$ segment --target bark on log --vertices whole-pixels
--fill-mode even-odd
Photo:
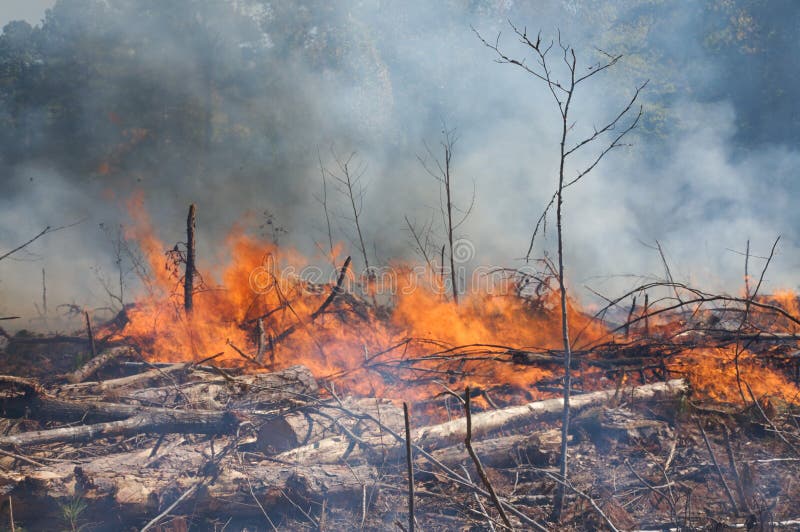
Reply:
[[[231,379],[205,374],[200,376],[203,380],[158,388],[151,388],[130,393],[125,397],[146,403],[170,406],[184,406],[188,404],[195,408],[216,409],[228,408],[233,404],[240,409],[272,409],[278,405],[290,403],[304,403],[317,397],[319,389],[317,383],[310,370],[304,366],[297,365],[278,372],[236,376]]]
[[[77,370],[66,375],[66,379],[71,383],[78,383],[84,381],[105,365],[114,360],[123,356],[135,356],[136,352],[131,348],[127,346],[110,348],[87,362],[87,363]]]
[[[54,522],[59,522],[61,506],[79,498],[87,506],[86,515],[108,515],[110,521],[103,524],[102,530],[120,530],[122,522],[134,518],[142,524],[166,508],[182,494],[203,481],[197,472],[203,469],[211,454],[208,444],[189,445],[178,441],[161,447],[156,457],[150,457],[151,449],[87,460],[80,464],[58,463],[48,467],[28,472],[9,471],[0,474],[11,486],[7,494],[13,498],[15,518],[29,529],[47,529]],[[200,486],[186,503],[194,515],[262,515],[258,503],[271,511],[291,510],[292,506],[287,497],[297,504],[307,507],[309,502],[327,500],[334,502],[360,504],[363,486],[374,483],[375,472],[372,468],[328,465],[299,467],[282,465],[268,461],[252,464],[243,464],[229,456],[216,466],[216,473]],[[224,445],[217,441],[217,450]]]
[[[348,431],[360,437],[379,437],[386,432],[371,420],[360,417],[364,414],[368,414],[393,431],[400,431],[403,426],[403,411],[388,400],[372,398],[345,399],[341,406],[335,403],[305,408],[267,421],[259,429],[257,445],[258,449],[279,452],[314,443],[328,437],[341,434]],[[386,438],[391,439],[391,435],[385,434]]]
[[[121,393],[127,390],[138,388],[147,388],[168,377],[172,374],[191,368],[191,363],[177,363],[162,368],[158,367],[153,369],[125,377],[97,382],[85,382],[61,386],[58,390],[58,394],[91,396],[103,395],[107,396]]]
[[[530,434],[503,436],[472,443],[474,449],[484,466],[499,468],[504,467],[509,467],[521,464],[533,464],[539,466],[548,466],[556,464],[560,451],[560,442],[561,432],[559,428]],[[454,467],[459,464],[471,464],[472,461],[465,446],[461,443],[453,446],[435,450],[430,453],[433,457],[449,467]],[[427,462],[426,458],[418,457],[417,462],[422,463]]]
[[[276,458],[289,463],[340,463],[343,458],[374,460],[382,460],[389,456],[393,457],[402,456],[403,445],[395,439],[364,438],[363,443],[353,447],[351,438],[343,436],[337,436],[279,454]],[[494,432],[511,429],[547,416],[559,415],[563,408],[563,398],[557,398],[473,415],[473,432],[475,438]],[[576,411],[587,406],[604,402],[617,396],[621,399],[650,399],[659,395],[674,396],[688,391],[688,384],[683,380],[674,380],[666,382],[645,385],[629,389],[600,391],[574,397],[571,401],[572,408]],[[415,432],[414,443],[427,450],[451,446],[463,441],[466,433],[466,421],[464,417],[441,424],[423,427]]]
[[[220,434],[232,432],[239,423],[235,413],[222,411],[148,409],[141,413],[122,420],[96,424],[65,427],[47,430],[25,432],[15,435],[0,437],[0,446],[14,446],[37,445],[57,442],[66,443],[78,443],[111,436],[130,436],[146,433],[177,433]]]
[[[309,369],[303,366],[293,366],[281,372],[239,376],[228,381],[220,377],[199,382],[142,391],[140,395],[145,399],[159,405],[169,404],[169,398],[196,399],[191,405],[197,407],[204,402],[212,405],[205,409],[254,409],[258,407],[273,408],[290,400],[300,402],[316,397],[319,388]],[[35,382],[11,376],[0,376],[0,382],[20,387],[25,391],[24,395],[0,397],[0,415],[14,418],[28,416],[38,420],[71,422],[78,421],[93,422],[118,420],[143,412],[142,406],[105,402],[64,400],[45,395],[45,391]],[[112,392],[137,382],[137,375],[101,383],[90,383],[89,391],[108,389]],[[74,386],[68,385],[57,391],[73,393],[77,390],[83,391],[84,384]]]
[[[560,414],[563,408],[563,398],[555,398],[547,400],[529,403],[524,405],[505,408],[501,410],[485,412],[473,415],[473,431],[475,436],[501,430],[509,429],[547,415]],[[673,396],[688,392],[688,383],[680,378],[672,381],[651,384],[620,390],[606,390],[589,393],[571,398],[570,405],[575,410],[610,400],[617,396],[621,399],[631,399],[642,400],[654,398],[659,395]],[[463,439],[466,433],[466,419],[460,418],[443,424],[421,428],[417,433],[415,439],[417,444],[423,447],[440,447],[443,442],[454,443]]]
[[[238,424],[238,417],[246,418],[249,412],[266,409],[274,409],[287,400],[306,400],[316,395],[317,385],[309,370],[302,366],[295,366],[282,372],[240,376],[229,382],[222,378],[220,383],[193,383],[192,387],[182,390],[175,386],[161,390],[186,398],[187,390],[199,399],[190,401],[195,408],[202,402],[213,403],[220,407],[211,409],[185,409],[157,408],[118,403],[62,400],[48,396],[29,382],[12,379],[0,380],[23,388],[26,392],[0,398],[0,415],[11,418],[25,417],[41,421],[78,422],[91,424],[43,431],[34,431],[0,438],[0,445],[30,445],[57,442],[80,442],[102,437],[150,432],[161,433],[188,433],[217,434],[232,431]]]
[[[94,423],[121,420],[141,413],[147,409],[141,406],[116,403],[81,401],[66,401],[42,395],[43,396],[21,396],[4,398],[0,400],[0,414],[7,418],[30,418],[38,421],[77,422]]]

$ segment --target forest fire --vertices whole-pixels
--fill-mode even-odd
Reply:
[[[90,348],[92,355],[75,369],[39,380],[0,374],[0,410],[9,420],[24,418],[38,424],[38,430],[14,430],[0,437],[0,447],[28,449],[29,457],[11,452],[8,459],[28,464],[22,473],[0,475],[14,497],[15,513],[45,527],[68,501],[78,500],[96,516],[117,513],[123,522],[142,522],[145,515],[179,528],[183,518],[168,515],[186,496],[195,495],[210,519],[236,501],[241,524],[263,515],[265,507],[295,529],[297,501],[312,505],[317,524],[334,503],[338,528],[347,528],[360,504],[362,519],[368,520],[367,485],[381,498],[396,501],[398,494],[385,487],[401,478],[404,455],[410,496],[414,497],[414,469],[425,484],[445,497],[455,488],[496,501],[498,517],[512,528],[547,529],[550,495],[518,500],[493,497],[490,490],[545,492],[560,482],[552,466],[561,460],[563,435],[554,420],[566,411],[575,416],[567,434],[568,452],[585,458],[575,468],[603,486],[643,485],[659,498],[642,500],[635,490],[619,489],[613,497],[639,505],[627,511],[608,501],[599,512],[567,494],[563,520],[578,528],[599,515],[610,529],[659,516],[657,523],[704,523],[708,517],[695,513],[679,517],[672,506],[700,491],[714,512],[733,512],[735,522],[756,519],[771,526],[796,526],[789,503],[776,503],[774,513],[751,518],[761,497],[790,492],[794,460],[773,455],[797,450],[798,360],[798,299],[791,291],[758,296],[761,283],[748,278],[743,296],[711,294],[669,280],[639,286],[591,313],[572,298],[565,301],[570,325],[571,395],[568,411],[563,398],[566,367],[562,341],[560,295],[555,267],[543,260],[541,272],[480,268],[455,303],[446,270],[398,262],[387,270],[356,274],[350,257],[307,257],[234,227],[221,250],[197,254],[194,204],[189,211],[186,242],[171,246],[160,240],[139,196],[128,203],[134,223],[125,229],[126,244],[141,251],[141,293],[112,320],[94,325],[87,311],[85,336],[30,337],[3,333],[12,353],[69,345]],[[666,505],[653,476],[682,479]],[[67,460],[41,466],[38,461],[66,448],[79,455],[80,467]],[[441,524],[444,514],[433,512],[425,518],[432,529]],[[714,491],[717,477],[725,487],[732,478],[736,490]],[[109,454],[102,450],[110,443],[124,450]],[[697,473],[713,466],[717,476]],[[728,466],[720,465],[721,452],[727,453]],[[702,443],[709,458],[697,456]],[[327,274],[316,263],[330,262]],[[663,459],[663,470],[648,472]]]
[[[164,252],[170,248],[158,239],[140,200],[129,204],[137,224],[128,229],[128,236],[142,248],[153,275],[147,279],[147,294],[126,312],[128,322],[118,337],[140,347],[144,356],[152,362],[197,362],[215,354],[218,364],[248,367],[250,371],[282,370],[299,362],[310,368],[317,379],[334,384],[340,392],[368,397],[429,399],[450,388],[459,390],[467,386],[499,394],[505,404],[551,396],[560,376],[560,327],[557,294],[546,274],[536,277],[499,276],[470,284],[477,287],[455,304],[447,294],[439,273],[405,264],[396,265],[385,279],[371,281],[373,291],[363,288],[370,281],[346,269],[322,275],[322,269],[309,267],[311,261],[297,252],[248,235],[238,227],[231,232],[220,255],[230,258],[220,268],[199,268],[204,285],[198,289],[190,315],[182,308],[182,266]],[[661,376],[685,376],[700,398],[731,403],[746,402],[746,385],[758,396],[770,395],[791,403],[800,400],[800,390],[783,371],[759,358],[752,345],[762,348],[772,333],[794,333],[798,325],[771,311],[770,306],[797,316],[798,300],[790,291],[755,298],[745,329],[735,330],[703,301],[664,315],[656,305],[637,315],[639,325],[615,329],[571,300],[568,308],[573,329],[573,345],[584,367],[579,388],[587,392],[614,385],[618,379],[654,379],[652,372],[629,367],[597,368],[592,359],[613,356],[614,351],[634,353],[637,345],[671,345],[654,351],[640,350],[640,364],[660,358]],[[729,345],[738,335],[749,335],[751,345]],[[535,354],[551,356],[548,363],[526,364]],[[320,282],[310,282],[302,272],[315,272]],[[697,329],[715,315],[716,326]],[[522,291],[523,282],[539,284]],[[337,275],[343,275],[342,286],[336,286]],[[763,338],[752,338],[756,326]],[[332,264],[343,264],[340,256]],[[647,331],[641,324],[647,318]]]
[[[789,67],[800,35],[798,2],[543,1],[384,2],[377,0],[8,0],[0,9],[0,342],[0,529],[146,532],[245,531],[655,531],[800,529],[800,298],[797,291],[798,217],[788,199],[797,195],[800,85]]]
[[[551,291],[535,301],[512,293],[468,293],[458,306],[410,265],[395,266],[377,295],[383,302],[376,305],[372,297],[358,296],[363,281],[347,270],[341,300],[312,321],[312,317],[333,290],[335,282],[313,284],[298,273],[308,269],[308,260],[292,250],[282,249],[234,230],[227,240],[225,253],[232,261],[215,272],[200,270],[207,287],[198,293],[190,317],[183,312],[182,297],[176,292],[181,280],[164,267],[166,246],[157,240],[145,217],[141,216],[129,235],[140,244],[154,274],[146,296],[127,312],[129,322],[120,335],[141,345],[145,356],[152,361],[196,361],[222,350],[226,354],[216,360],[236,364],[244,361],[235,348],[256,354],[258,341],[254,332],[260,319],[267,338],[285,338],[269,347],[270,352],[261,360],[277,370],[299,362],[310,367],[318,379],[334,378],[346,392],[391,397],[391,387],[398,398],[403,388],[423,388],[434,380],[486,388],[501,382],[525,390],[543,378],[554,376],[550,371],[495,362],[490,351],[480,356],[460,357],[458,351],[461,346],[493,346],[512,345],[519,349],[545,350],[558,348],[558,319]],[[573,308],[576,324],[589,329],[583,335],[598,338],[605,330]],[[513,288],[509,281],[504,288]]]

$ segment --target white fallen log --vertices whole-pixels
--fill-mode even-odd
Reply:
[[[337,436],[281,453],[276,458],[289,463],[308,464],[339,463],[344,459],[364,459],[371,461],[401,456],[404,451],[402,442],[395,439],[364,438],[358,445],[353,446],[352,438],[345,436]],[[563,398],[556,398],[472,415],[473,439],[478,439],[488,434],[513,429],[563,412]],[[688,385],[686,381],[680,379],[616,390],[605,390],[572,397],[571,407],[576,411],[591,405],[603,403],[616,398],[621,401],[630,400],[648,400],[659,396],[672,397],[688,392]],[[464,417],[440,424],[423,427],[413,431],[413,444],[427,450],[448,447],[462,442],[466,435],[466,421]]]

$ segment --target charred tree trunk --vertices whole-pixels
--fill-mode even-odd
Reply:
[[[185,275],[184,280],[184,307],[187,314],[191,313],[193,306],[193,297],[195,266],[195,226],[196,222],[195,211],[196,209],[195,204],[191,204],[189,210],[187,221],[187,231]]]

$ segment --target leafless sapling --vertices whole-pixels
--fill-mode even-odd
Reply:
[[[459,294],[458,273],[455,267],[454,238],[455,231],[465,222],[474,207],[475,195],[474,188],[471,202],[466,210],[459,209],[454,203],[454,191],[452,169],[453,150],[458,139],[454,130],[443,128],[443,139],[441,143],[444,154],[443,160],[439,160],[433,153],[430,147],[426,144],[427,157],[418,157],[425,171],[440,183],[440,208],[448,253],[450,279],[453,302],[457,304]],[[455,220],[454,211],[461,214],[460,220]],[[444,273],[444,258],[441,266]],[[429,164],[429,160],[433,160],[433,165]]]
[[[339,192],[347,198],[348,206],[352,214],[351,220],[355,227],[358,245],[364,265],[368,284],[374,280],[374,274],[371,269],[363,235],[361,219],[364,199],[366,191],[366,186],[363,182],[363,178],[366,172],[366,165],[357,161],[355,152],[352,152],[345,160],[334,152],[333,156],[338,168],[338,172],[327,172],[339,186]]]
[[[328,193],[327,172],[322,162],[322,159],[318,151],[318,159],[322,182],[322,196],[314,198],[322,205],[326,223],[328,246],[326,253],[333,266],[336,267],[336,260],[334,248],[334,244],[332,227],[330,213],[328,205]]]
[[[526,257],[530,258],[539,227],[554,204],[556,208],[558,275],[561,317],[561,329],[564,353],[564,404],[562,422],[560,476],[566,483],[568,478],[568,439],[570,415],[571,373],[571,347],[567,306],[567,296],[563,250],[563,205],[564,191],[588,175],[607,154],[616,148],[627,146],[621,140],[636,127],[642,115],[642,107],[638,106],[638,112],[631,113],[640,94],[647,82],[637,87],[625,106],[601,127],[594,127],[592,132],[581,138],[575,139],[575,121],[571,113],[576,90],[593,77],[617,64],[623,56],[610,54],[600,51],[602,59],[579,70],[576,53],[573,47],[563,42],[559,31],[557,41],[543,42],[540,33],[533,40],[528,34],[526,29],[510,24],[513,31],[527,52],[533,55],[536,62],[529,64],[525,61],[511,57],[501,50],[499,42],[500,36],[492,43],[487,41],[475,30],[476,34],[483,44],[496,53],[497,63],[515,65],[544,84],[557,106],[560,121],[559,160],[557,187],[550,200],[536,224]],[[579,152],[584,152],[591,147],[595,147],[597,151],[578,170],[571,170],[567,167]],[[564,484],[559,484],[554,502],[552,518],[560,521],[565,495]],[[555,54],[557,61],[553,62],[551,52]]]

